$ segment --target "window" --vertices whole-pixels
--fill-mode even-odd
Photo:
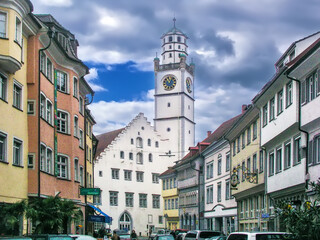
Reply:
[[[240,151],[240,135],[237,139],[237,153],[241,152]]]
[[[112,191],[108,192],[110,193],[110,206],[118,206],[118,192]]]
[[[78,80],[75,76],[73,79],[73,96],[78,97]]]
[[[134,202],[133,193],[125,193],[125,196],[126,200],[125,198],[126,203],[126,207],[133,207],[134,205],[134,204],[133,200]]]
[[[254,141],[257,137],[257,119],[253,124],[253,139]]]
[[[16,23],[15,36],[15,40],[20,44],[21,44],[22,34],[22,24],[21,20],[17,17],[16,18]]]
[[[74,118],[74,136],[77,137],[78,137],[79,127],[78,120],[78,116],[75,115]]]
[[[260,150],[259,155],[259,171],[260,173],[263,172],[264,160],[264,155],[263,150]]]
[[[47,62],[46,71],[46,75],[49,80],[52,81],[53,77],[52,76],[52,70],[53,66],[52,68],[52,63],[49,58],[46,58]]]
[[[136,142],[136,147],[138,148],[142,148],[143,146],[143,142],[141,137],[137,137]]]
[[[84,140],[83,131],[82,129],[79,129],[79,147],[83,148],[84,144]]]
[[[251,142],[251,126],[249,126],[247,130],[247,144],[248,146]]]
[[[285,145],[285,150],[284,155],[285,153],[284,159],[285,157],[284,162],[284,168],[286,169],[290,167],[291,165],[291,142],[287,142]]]
[[[229,151],[226,155],[226,172],[230,171],[230,153]]]
[[[124,159],[124,151],[120,151],[120,159]]]
[[[243,132],[241,136],[242,148],[243,150],[245,147],[245,132]]]
[[[40,150],[40,169],[41,171],[45,171],[45,163],[46,159],[45,161],[46,155],[46,146],[42,144],[41,143]]]
[[[53,158],[52,149],[51,149],[47,147],[46,156],[46,162],[45,171],[48,173],[53,173]]]
[[[152,173],[152,183],[159,183],[159,174],[157,173]]]
[[[280,90],[277,95],[277,114],[280,115],[278,114],[282,113],[283,109],[283,90]]]
[[[33,169],[34,168],[35,158],[35,154],[28,154],[28,167],[29,169]],[[0,145],[1,143],[1,139],[0,140]],[[1,158],[0,160],[1,162]],[[1,138],[1,135],[0,137]]]
[[[269,105],[270,103],[269,112],[270,110],[269,115],[270,119],[269,120],[271,121],[275,119],[275,99],[273,98],[271,99]]]
[[[158,148],[159,148],[159,144],[157,140],[155,143],[155,147]]]
[[[8,162],[7,157],[7,134],[6,134],[2,132],[0,132],[0,161],[3,162]]]
[[[211,186],[208,186],[206,190],[207,194],[207,204],[212,203],[213,203],[213,185],[209,185]]]
[[[58,36],[58,40],[61,45],[65,50],[66,47],[66,37],[62,34],[59,33]]]
[[[230,193],[231,189],[230,188],[230,179],[227,179],[226,182],[225,198],[226,200],[230,199],[231,194]]]
[[[292,103],[292,82],[289,82],[286,86],[286,107],[290,106]]]
[[[178,207],[178,198],[176,198],[175,201],[175,209],[178,209],[179,205]]]
[[[167,203],[167,199],[164,200],[164,206],[165,204],[164,208],[165,206],[165,210],[168,210]]]
[[[247,172],[250,173],[251,171],[251,158],[248,158],[247,161]]]
[[[0,38],[6,38],[7,26],[7,14],[4,12],[0,12]]]
[[[138,152],[136,158],[137,156],[137,161],[136,159],[138,165],[139,164],[143,164],[143,154],[139,152],[139,154]]]
[[[173,187],[176,188],[177,186],[177,182],[175,177],[173,180]]]
[[[131,151],[129,154],[129,160],[133,160],[133,153]]]
[[[246,174],[246,170],[245,163],[243,160],[242,165],[242,181],[245,181]]]
[[[46,68],[46,56],[44,52],[42,51],[41,50],[40,57],[40,71],[44,74],[45,74]]]
[[[217,201],[220,202],[221,202],[221,183],[220,181],[217,185]]]
[[[160,207],[160,195],[152,195],[153,199],[153,208],[159,209]]]
[[[68,114],[67,112],[63,112],[59,110],[58,109],[57,116],[57,131],[62,133],[66,133],[67,135],[68,131],[68,126],[69,128],[68,119]]]
[[[79,100],[79,110],[80,114],[82,114],[83,116],[84,108],[84,102],[82,97],[80,95]]]
[[[218,174],[219,176],[222,172],[222,158],[221,154],[219,154],[218,159]]]
[[[313,145],[314,147],[313,149],[314,153],[313,151],[314,159],[314,163],[320,163],[320,136],[317,136],[313,141]]]
[[[80,186],[84,186],[84,176],[83,178],[84,174],[83,176],[84,170],[82,166],[80,166]]]
[[[22,166],[23,162],[22,163],[23,157],[23,152],[22,148],[23,146],[22,141],[15,138],[14,137],[13,144],[13,165],[20,166]]]
[[[277,173],[282,171],[282,148],[278,148],[276,151],[276,171]]]
[[[178,36],[177,39],[178,42],[181,42],[181,37]]]
[[[27,114],[30,115],[34,115],[35,113],[35,100],[28,100],[27,103]]]
[[[172,36],[169,36],[169,42],[172,42]]]
[[[153,157],[152,153],[149,153],[148,158],[150,163],[151,162],[153,161]]]
[[[257,154],[254,154],[252,160],[253,161],[252,166],[253,173],[256,173],[257,171]]]
[[[254,218],[254,199],[252,198],[250,198],[249,202],[250,200],[250,218]],[[253,231],[253,230],[254,229],[250,230]]]
[[[274,173],[274,154],[275,153],[271,152],[269,154],[269,176],[272,176]]]
[[[137,182],[143,182],[144,180],[144,172],[141,172],[137,171],[136,174],[136,178]]]
[[[134,139],[132,137],[131,139],[131,143],[133,146],[134,142]]]
[[[236,143],[235,140],[232,144],[233,150],[233,156],[237,155],[236,154]]]
[[[68,92],[67,89],[67,74],[57,70],[56,72],[57,80],[57,89],[62,92],[66,93]]]
[[[124,179],[127,181],[132,181],[132,171],[130,170],[124,170]]]
[[[143,208],[147,208],[147,194],[139,194],[139,207]]]
[[[268,105],[266,104],[263,108],[263,126],[266,126],[268,122]]]
[[[119,179],[119,169],[111,169],[112,173],[112,179]]]
[[[79,181],[79,161],[76,157],[74,160],[74,177],[75,181]]]
[[[22,85],[16,81],[14,81],[13,90],[13,106],[19,109],[22,109]]]
[[[296,137],[294,140],[293,150],[294,156],[294,165],[300,163],[301,161],[300,146],[301,148],[301,139],[300,137]]]
[[[103,177],[103,171],[99,171],[99,177]]]
[[[53,115],[52,114],[53,110],[52,109],[52,104],[47,98],[46,105],[46,121],[50,124],[52,124]]]
[[[61,178],[68,179],[68,158],[66,156],[58,155],[57,168],[58,175],[57,176]]]
[[[173,179],[171,177],[170,182],[170,189],[174,188],[173,187]]]
[[[208,179],[213,178],[213,162],[212,162],[208,164],[207,163],[206,171],[207,169],[207,173],[206,178]]]
[[[0,99],[5,100],[6,100],[7,86],[7,78],[5,77],[1,74],[0,75]],[[1,14],[1,11],[0,13]],[[1,18],[1,15],[0,16]]]

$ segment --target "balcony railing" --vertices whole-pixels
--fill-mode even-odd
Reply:
[[[196,186],[198,185],[198,179],[196,175],[195,175],[191,177],[183,180],[178,180],[178,189],[186,188]]]

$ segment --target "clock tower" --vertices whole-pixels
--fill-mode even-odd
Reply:
[[[174,155],[176,160],[181,160],[187,154],[189,147],[194,146],[195,134],[194,109],[194,64],[187,65],[188,47],[187,42],[188,38],[184,33],[175,26],[176,19],[174,18],[174,26],[161,37],[162,45],[161,61],[157,56],[154,60],[155,84],[155,117],[154,122],[155,130],[159,132],[170,141],[171,151],[170,155]]]

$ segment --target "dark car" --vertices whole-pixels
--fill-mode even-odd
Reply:
[[[180,233],[186,233],[190,230],[186,229],[176,229],[172,231],[171,233],[174,237],[176,240],[178,236]]]
[[[154,238],[154,240],[174,240],[174,237],[170,234],[157,234]]]

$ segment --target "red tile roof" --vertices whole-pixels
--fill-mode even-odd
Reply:
[[[159,175],[161,177],[167,175],[168,175],[175,172],[175,170],[171,167],[170,166],[167,170]]]
[[[98,157],[100,154],[100,153],[104,151],[104,149],[108,147],[108,145],[126,128],[123,128],[109,132],[101,134],[95,137],[99,140],[96,152],[96,156],[94,157]]]

